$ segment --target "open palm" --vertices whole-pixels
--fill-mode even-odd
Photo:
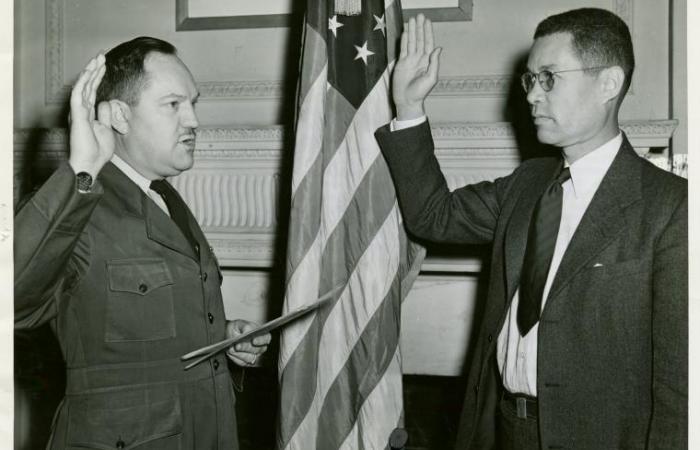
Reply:
[[[70,163],[76,171],[84,170],[96,175],[99,171],[110,159],[114,153],[115,145],[114,133],[111,127],[111,119],[109,103],[104,102],[99,105],[96,120],[95,107],[96,93],[105,71],[105,56],[101,54],[92,59],[81,73],[78,80],[72,89],[70,101],[71,110],[70,115]]]
[[[423,114],[423,102],[437,82],[440,48],[434,48],[432,23],[420,13],[417,18],[411,18],[401,38],[401,52],[393,72],[392,89],[393,98],[397,108],[397,118],[401,120],[414,118]]]

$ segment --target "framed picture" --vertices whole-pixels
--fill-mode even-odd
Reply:
[[[276,27],[289,26],[297,15],[304,13],[299,10],[299,5],[305,3],[298,0],[259,0],[255,1],[247,0],[176,0],[176,27],[177,31],[223,29]],[[402,0],[404,19],[422,12],[427,17],[434,21],[468,21],[472,19],[472,0]]]

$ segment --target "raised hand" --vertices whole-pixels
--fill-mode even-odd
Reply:
[[[397,109],[397,120],[405,120],[417,118],[425,114],[423,104],[425,99],[437,82],[440,48],[434,48],[432,25],[430,20],[420,14],[415,18],[411,18],[401,38],[401,52],[393,73],[393,85],[392,89],[393,99]]]
[[[95,178],[101,169],[110,159],[114,153],[115,143],[114,133],[111,127],[111,118],[110,107],[107,102],[102,102],[98,107],[98,120],[95,120],[95,103],[97,89],[105,73],[105,58],[103,54],[99,54],[94,58],[92,58],[80,75],[72,90],[70,100],[70,153],[69,162],[76,173],[84,171],[89,173]]]

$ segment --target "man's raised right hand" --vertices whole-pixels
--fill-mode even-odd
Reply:
[[[115,137],[111,125],[111,112],[109,103],[103,102],[98,106],[97,121],[95,117],[95,103],[97,89],[105,73],[105,56],[101,53],[92,58],[80,75],[72,90],[70,100],[70,153],[69,162],[75,173],[88,172],[95,178],[104,165],[111,159],[115,148]]]
[[[398,120],[406,120],[415,119],[424,115],[424,100],[437,82],[440,48],[434,48],[432,25],[431,21],[425,18],[422,14],[418,14],[417,18],[410,18],[408,24],[401,37],[401,53],[395,66],[392,79],[393,83],[392,90],[393,99],[396,106]]]

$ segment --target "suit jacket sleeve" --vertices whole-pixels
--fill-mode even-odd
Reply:
[[[381,127],[375,134],[387,162],[396,188],[398,198],[408,230],[415,236],[437,242],[480,244],[490,243],[493,238],[501,208],[502,200],[512,181],[512,176],[498,179],[494,182],[483,182],[465,186],[450,192],[434,153],[434,146],[428,122],[417,126],[397,131],[391,132],[388,126]]]
[[[75,173],[67,163],[63,163],[35,194],[16,214],[14,220],[14,265],[15,327],[19,329],[37,326],[56,315],[56,299],[59,293],[72,279],[80,275],[80,265],[84,266],[89,259],[88,240],[80,240],[82,232],[89,220],[102,192],[100,185],[96,182],[91,193],[80,193],[77,189]]]
[[[653,355],[652,370],[653,408],[647,449],[678,449],[687,448],[688,356],[688,242],[687,237],[688,207],[687,194],[675,210],[663,232],[656,243],[653,264],[653,306],[652,341]]]

